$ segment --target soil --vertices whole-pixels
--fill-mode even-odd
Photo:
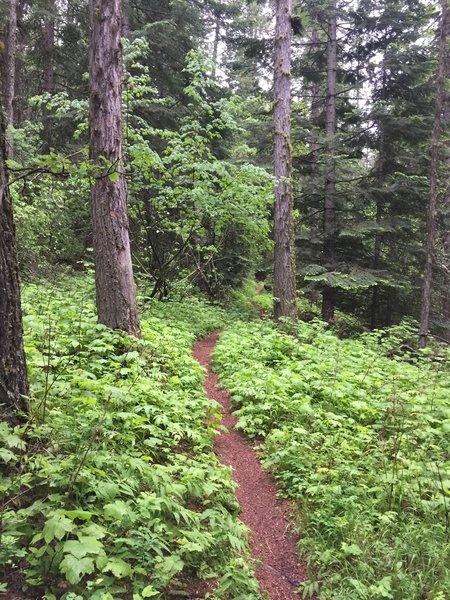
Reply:
[[[263,592],[267,594],[270,600],[298,600],[301,596],[297,591],[297,586],[307,579],[306,569],[297,552],[298,535],[293,534],[289,503],[278,497],[275,483],[263,469],[254,451],[249,445],[241,433],[234,429],[237,419],[232,414],[230,393],[218,386],[218,379],[211,369],[212,353],[219,336],[217,332],[195,343],[193,354],[196,360],[208,370],[204,386],[206,393],[221,404],[223,408],[223,423],[228,431],[222,433],[216,438],[215,451],[221,462],[232,467],[233,478],[238,485],[237,498],[241,508],[240,518],[250,531],[250,544],[252,556],[260,565],[255,571]]]

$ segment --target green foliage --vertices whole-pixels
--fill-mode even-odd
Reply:
[[[236,315],[241,319],[254,319],[263,316],[271,316],[273,307],[273,298],[271,294],[266,291],[263,283],[254,281],[254,279],[248,278],[239,289],[233,290],[230,296],[230,300],[229,311]]]
[[[250,436],[262,436],[265,441],[264,465],[274,473],[286,495],[298,504],[301,551],[314,567],[315,577],[302,585],[304,597],[310,597],[318,583],[320,600],[358,600],[446,598],[450,595],[450,472],[449,455],[450,405],[448,391],[450,384],[449,361],[432,361],[424,355],[402,354],[401,346],[411,335],[412,328],[407,325],[363,335],[358,339],[340,340],[319,321],[299,324],[297,337],[285,336],[268,323],[239,324],[223,333],[215,354],[215,364],[225,385],[232,391],[240,428]]]
[[[219,465],[212,451],[212,439],[220,426],[217,402],[207,399],[202,390],[203,371],[190,354],[194,338],[223,323],[223,313],[196,300],[152,305],[142,320],[143,339],[137,341],[96,323],[92,286],[80,278],[54,287],[41,283],[24,290],[24,316],[27,355],[32,391],[32,412],[29,424],[11,431],[4,423],[0,428],[0,453],[5,466],[0,477],[2,535],[0,570],[18,575],[31,594],[46,594],[46,598],[79,599],[162,598],[168,589],[183,589],[190,579],[211,579],[218,582],[212,598],[261,598],[248,561],[246,530],[237,518],[238,508],[229,469]]]
[[[241,99],[235,96],[223,98],[219,89],[208,76],[205,59],[193,50],[187,55],[185,72],[189,82],[184,93],[190,102],[176,129],[170,130],[151,127],[139,115],[150,104],[157,104],[166,109],[175,101],[170,98],[159,99],[152,87],[148,68],[137,59],[145,56],[147,48],[143,40],[135,40],[127,51],[130,72],[125,100],[127,108],[127,150],[133,174],[130,184],[132,218],[139,223],[142,232],[140,247],[141,262],[153,281],[155,294],[165,298],[169,286],[179,278],[193,281],[212,298],[222,295],[228,290],[241,284],[270,246],[269,208],[272,202],[272,179],[268,172],[250,162],[251,150],[246,144],[247,132],[237,124],[244,114]],[[239,150],[233,161],[227,158],[239,144]]]
[[[156,126],[147,118],[152,111],[171,112],[178,101],[169,95],[162,98],[151,77],[148,56],[149,46],[144,37],[125,43],[126,83],[123,96],[125,164],[128,184],[132,241],[138,270],[152,284],[154,297],[165,298],[183,281],[193,283],[212,298],[219,297],[241,282],[254,268],[263,253],[271,247],[269,219],[272,200],[272,179],[267,170],[252,164],[247,131],[239,124],[249,113],[240,97],[224,94],[208,76],[205,57],[191,50],[185,58],[185,107],[172,127]],[[31,107],[52,111],[53,119],[59,123],[69,119],[74,127],[69,140],[76,148],[75,152],[52,151],[48,154],[36,154],[42,127],[26,121],[16,132],[16,159],[10,162],[15,198],[19,256],[23,267],[35,273],[46,263],[75,262],[80,259],[89,243],[89,187],[96,177],[108,176],[113,181],[120,177],[116,167],[105,160],[101,167],[94,167],[87,158],[88,105],[86,100],[72,99],[67,91],[50,96],[46,94],[30,98]]]
[[[381,284],[386,285],[393,285],[388,278],[373,274],[370,270],[357,269],[355,268],[348,273],[340,272],[331,272],[320,265],[308,265],[302,272],[305,281],[312,282],[344,290],[352,290],[357,291]]]

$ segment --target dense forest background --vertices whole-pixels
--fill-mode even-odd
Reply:
[[[435,111],[440,12],[431,2],[390,0],[335,3],[301,2],[293,8],[292,135],[292,172],[298,288],[316,305],[323,293],[332,308],[327,317],[334,320],[334,306],[355,316],[363,327],[379,327],[396,323],[406,316],[419,317],[425,260],[432,132]],[[271,273],[273,27],[272,6],[265,2],[202,1],[197,2],[144,0],[124,3],[124,138],[129,199],[131,244],[137,275],[145,284],[147,296],[163,298],[197,287],[213,299],[223,299],[255,269],[270,285]],[[15,41],[6,35],[3,56],[5,104],[10,124],[10,175],[15,208],[20,265],[24,278],[45,274],[61,264],[82,269],[92,246],[88,189],[93,175],[88,160],[88,15],[85,1],[18,0],[12,17],[9,2],[2,2],[3,30],[17,22]],[[445,148],[447,135],[444,122],[440,148],[439,201],[437,205],[431,328],[440,337],[449,337],[449,227]],[[335,114],[330,123],[330,98],[335,100]],[[448,101],[446,96],[442,120],[447,122]],[[334,91],[330,86],[330,72],[335,74]]]
[[[0,0],[1,59],[0,154],[0,595],[7,600],[131,600],[185,598],[244,600],[315,598],[327,600],[449,600],[450,596],[450,345],[450,107],[449,0],[302,0]]]

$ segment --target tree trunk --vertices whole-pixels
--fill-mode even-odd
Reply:
[[[379,285],[374,285],[372,289],[372,295],[370,312],[371,314],[371,329],[375,329],[378,324]],[[379,269],[382,249],[382,241],[380,232],[378,230],[375,235],[373,256],[372,263],[372,268],[375,270]],[[376,221],[377,225],[381,225],[382,211],[382,207],[380,199],[377,197],[376,204]]]
[[[336,0],[331,0],[329,7],[327,57],[327,94],[326,117],[326,145],[327,155],[325,171],[324,239],[324,252],[325,260],[329,269],[333,270],[336,260],[336,222],[335,203],[336,185],[335,152],[336,120],[336,91],[337,69],[337,21]],[[336,290],[330,286],[325,286],[323,291],[322,318],[329,323],[334,321],[334,314]]]
[[[376,168],[377,174],[377,186],[381,188],[384,185],[386,160],[386,139],[385,124],[382,118],[380,119],[379,126],[379,148],[378,163]],[[379,285],[375,285],[372,289],[371,316],[371,329],[375,329],[378,324]],[[375,234],[372,267],[375,271],[379,269],[382,252],[382,235],[378,229]],[[377,226],[381,225],[383,213],[383,200],[382,193],[376,191],[376,222]],[[381,100],[384,101],[386,96],[386,71],[384,63],[382,69],[382,81]]]
[[[311,100],[310,109],[312,122],[315,127],[318,127],[323,107],[323,99],[320,81],[314,81],[311,85]],[[319,173],[321,170],[320,165],[321,143],[319,133],[312,133],[311,148],[311,168],[313,179],[318,180],[320,176]],[[321,234],[321,224],[322,220],[316,207],[313,207],[311,218],[311,231],[313,238]],[[311,51],[318,53],[320,46],[320,40],[318,30],[314,29],[311,36]]]
[[[133,335],[139,335],[139,324],[136,305],[136,296],[131,257],[127,203],[127,190],[122,155],[121,82],[122,68],[121,35],[121,0],[89,0],[91,30],[89,71],[90,91],[90,158],[99,169],[92,190],[92,218],[96,282],[97,309],[99,321],[111,328],[125,331]]]
[[[221,17],[220,13],[215,12],[214,15],[215,20],[214,37],[213,47],[212,66],[211,79],[215,81],[217,72],[219,53],[220,29]]]
[[[296,298],[296,281],[294,235],[292,186],[291,179],[291,144],[290,140],[291,120],[291,53],[292,31],[291,24],[292,0],[277,0],[274,58],[274,174],[276,179],[275,190],[274,233],[275,248],[274,281],[274,316],[276,320],[287,318],[294,323],[297,317]]]
[[[446,144],[446,171],[447,179],[445,192],[443,201],[443,205],[445,212],[447,225],[444,231],[442,232],[445,270],[444,276],[446,285],[445,288],[442,306],[443,314],[443,319],[445,322],[446,329],[443,335],[450,343],[450,220],[450,141],[447,139]],[[450,36],[450,19],[447,15],[446,26],[446,45],[445,68],[445,80],[447,81],[450,77],[450,50],[447,43]],[[443,116],[446,138],[448,137],[448,133],[450,126],[450,92],[445,88],[445,103]]]
[[[54,92],[54,59],[55,37],[55,20],[56,4],[53,0],[49,8],[49,13],[46,19],[43,34],[44,56],[43,83],[43,91],[51,96]],[[48,153],[52,145],[53,120],[49,111],[44,110],[43,135],[43,152]]]
[[[450,300],[449,279],[448,274],[446,278],[447,282],[445,296],[443,300],[443,319],[445,322],[446,330],[444,334],[445,339],[450,342]],[[444,234],[444,249],[445,257],[447,261],[447,268],[450,269],[450,230],[447,230]],[[450,189],[449,192],[446,196],[446,208],[450,213]]]
[[[430,187],[427,215],[427,229],[426,252],[421,309],[419,337],[419,345],[421,349],[426,347],[429,328],[429,324],[432,290],[432,280],[437,229],[436,224],[436,213],[438,194],[438,173],[440,142],[442,122],[442,113],[444,101],[446,72],[447,39],[448,17],[448,0],[441,0],[441,17],[438,68],[436,84],[435,112],[431,146]]]
[[[4,113],[0,112],[0,418],[12,424],[20,421],[20,413],[27,413],[27,399],[29,392],[25,356],[23,342],[23,333],[18,264],[17,260],[15,242],[15,231],[11,201],[8,184],[8,175],[5,163],[7,157],[6,148]]]
[[[5,53],[6,53],[5,64],[5,98],[6,120],[7,126],[13,127],[15,122],[14,117],[15,84],[16,78],[16,64],[17,42],[17,28],[18,0],[10,0]],[[13,151],[11,139],[8,139],[6,146],[8,155],[12,155]]]

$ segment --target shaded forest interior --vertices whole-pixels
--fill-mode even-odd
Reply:
[[[0,592],[9,600],[117,600],[184,597],[261,600],[265,589],[252,550],[252,535],[238,518],[251,508],[251,493],[240,507],[231,470],[215,452],[215,439],[222,428],[219,404],[203,390],[204,371],[190,355],[194,341],[223,329],[210,363],[231,395],[233,439],[254,445],[270,477],[268,506],[276,506],[275,487],[289,501],[299,538],[297,563],[304,581],[284,575],[287,594],[323,600],[450,600],[450,477],[448,435],[450,428],[450,0],[125,0],[0,0],[1,59],[0,172]]]

